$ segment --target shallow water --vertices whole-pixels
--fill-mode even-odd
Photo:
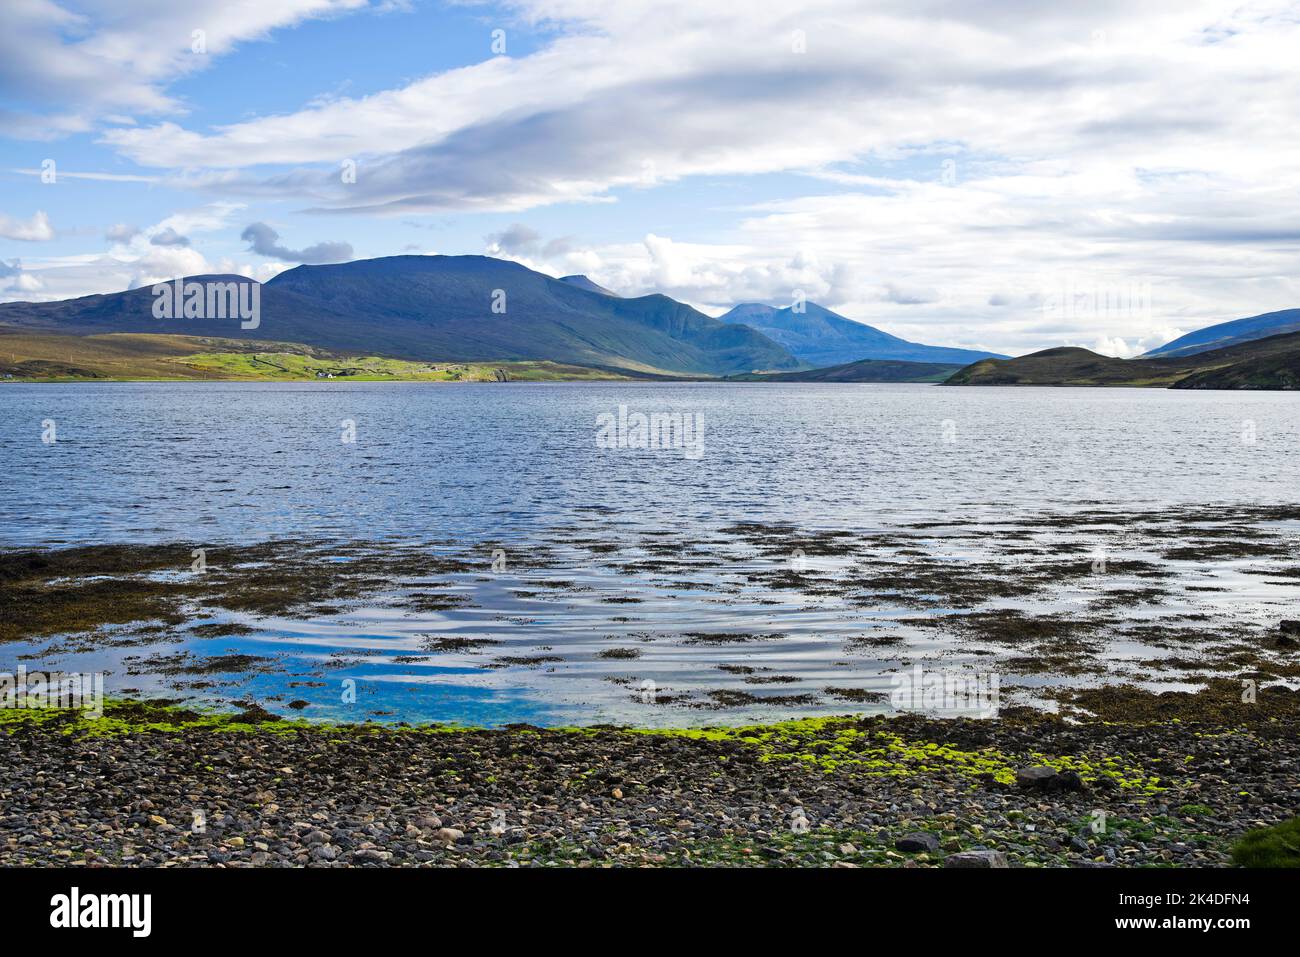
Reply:
[[[1057,614],[1085,611],[1108,592],[1158,583],[1168,594],[1125,603],[1116,615],[1127,623],[1217,620],[1259,628],[1294,608],[1296,578],[1260,573],[1283,565],[1223,554],[1176,562],[1159,556],[1196,529],[1149,520],[1199,506],[1292,505],[1300,464],[1300,397],[1294,394],[872,385],[633,383],[463,384],[30,384],[0,386],[0,506],[4,547],[178,542],[212,550],[268,539],[392,543],[470,557],[482,572],[439,577],[466,604],[440,612],[413,612],[377,596],[333,615],[267,618],[210,614],[201,620],[237,620],[254,633],[201,640],[182,629],[150,645],[90,648],[59,640],[0,646],[0,665],[106,671],[108,688],[261,699],[276,711],[301,698],[305,716],[505,723],[705,723],[889,707],[824,690],[889,691],[892,674],[918,660],[948,671],[1002,673],[1004,697],[1061,677],[1000,664],[1012,653],[933,626],[940,617],[973,607],[878,594],[870,601],[837,585],[873,562],[953,562],[964,568],[995,567],[1009,578],[1042,561],[1155,560],[1157,572],[1133,575],[1120,571],[1048,583],[1024,598],[979,604]],[[599,448],[598,415],[631,412],[699,415],[703,440],[698,449]],[[1149,670],[1151,658],[1172,652],[1111,626],[1103,630],[1102,669],[1069,680],[1170,680]],[[173,679],[149,662],[187,649],[198,655],[255,654],[273,659],[263,673],[220,675],[215,688]],[[439,635],[485,639],[499,644],[429,651]],[[1081,511],[1105,513],[1107,521],[1060,526],[1045,519]],[[1282,543],[1295,543],[1294,526],[1250,520]],[[783,587],[777,576],[791,568],[826,587]],[[844,548],[829,547],[819,531],[845,532]],[[340,687],[355,680],[358,703],[343,703]]]

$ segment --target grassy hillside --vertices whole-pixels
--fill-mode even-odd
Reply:
[[[1007,360],[985,359],[963,368],[946,381],[950,385],[1055,385],[1088,386],[1167,387],[1190,373],[1183,362],[1175,359],[1156,360],[1136,359],[1126,360],[1103,356],[1082,348],[1061,347]]]
[[[862,360],[855,362],[801,372],[761,374],[729,377],[734,380],[748,381],[797,382],[849,382],[872,383],[903,382],[942,382],[963,367],[957,364],[916,362],[897,360]]]
[[[1300,386],[1300,333],[1288,333],[1187,356],[1123,359],[1102,356],[1085,349],[1071,347],[1052,349],[1008,360],[982,360],[962,369],[944,383],[950,385],[1027,385],[1289,390]]]
[[[627,378],[629,373],[542,361],[485,363],[425,362],[370,356],[349,356],[292,343],[252,342],[211,337],[121,333],[85,336],[36,334],[0,327],[0,376],[11,376],[14,381],[150,380],[229,380],[274,381],[315,380],[322,377],[355,381],[526,381],[616,379]]]

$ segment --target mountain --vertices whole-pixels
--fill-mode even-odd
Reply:
[[[736,306],[719,318],[722,322],[748,325],[783,346],[799,359],[815,367],[835,366],[865,359],[889,359],[962,365],[987,357],[1002,357],[990,352],[922,345],[904,340],[867,325],[850,320],[814,303],[805,303],[803,312],[796,312],[793,307],[778,308],[758,303],[745,303]]]
[[[1126,359],[1106,357],[1081,348],[1070,347],[1050,349],[1008,360],[983,360],[962,369],[944,383],[948,385],[1018,385],[1160,387],[1171,388],[1291,390],[1300,386],[1300,331],[1256,340],[1192,355]]]
[[[231,319],[156,319],[152,313],[153,296],[149,288],[51,303],[0,303],[0,323],[28,331],[87,335],[114,332],[134,332],[290,342],[344,353],[459,362],[540,360],[647,372],[718,376],[754,371],[797,370],[803,364],[776,342],[745,326],[723,323],[661,294],[622,299],[540,274],[516,263],[480,256],[398,256],[333,265],[301,266],[285,271],[261,286],[260,324],[253,330]],[[218,276],[192,280],[240,281],[240,277]]]
[[[584,275],[561,276],[560,281],[565,282],[588,291],[611,297],[620,298],[617,294],[596,283]]]
[[[728,377],[733,380],[750,381],[797,382],[842,382],[877,383],[900,382],[942,382],[962,368],[959,364],[928,363],[894,360],[861,360],[856,362],[829,367],[796,372],[782,373],[750,374]]]
[[[1289,309],[1217,324],[1187,334],[1145,354],[1144,358],[1163,356],[1190,355],[1276,335],[1300,331],[1300,309]]]

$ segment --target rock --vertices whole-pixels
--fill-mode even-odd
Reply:
[[[1016,770],[1016,782],[1019,787],[1029,789],[1048,790],[1053,789],[1059,775],[1053,768],[1042,766],[1033,766]]]
[[[164,826],[168,823],[164,817],[152,813],[148,818],[150,822],[158,826]]]
[[[1009,864],[1004,852],[992,850],[971,850],[948,855],[943,863],[946,868],[963,868],[967,869],[982,868],[1008,868]]]
[[[329,844],[321,844],[312,848],[310,855],[313,860],[322,861],[332,861],[338,858],[340,852],[338,848]]]
[[[436,831],[442,827],[442,820],[436,815],[430,814],[420,818],[416,821],[416,825],[422,829]]]
[[[1055,790],[1072,791],[1085,791],[1086,787],[1079,774],[1072,770],[1067,770],[1059,773],[1054,783]]]
[[[1294,620],[1282,620],[1279,625],[1279,629],[1282,634],[1293,637],[1300,637],[1300,621]]]
[[[898,851],[911,853],[920,852],[936,852],[939,848],[939,839],[932,834],[924,832],[915,832],[907,834],[895,841],[895,847]]]
[[[1073,836],[1070,841],[1070,848],[1084,854],[1091,852],[1091,847],[1086,840],[1079,836]]]

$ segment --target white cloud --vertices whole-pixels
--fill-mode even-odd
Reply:
[[[101,253],[30,258],[6,268],[0,261],[0,301],[23,299],[50,301],[97,293],[115,292],[185,276],[219,273],[234,273],[264,280],[286,267],[280,263],[249,264],[222,259],[212,264],[190,238],[229,229],[232,218],[244,208],[242,204],[222,202],[175,212],[159,222],[143,228],[118,223],[104,233],[109,249]]]
[[[47,214],[43,211],[37,211],[27,220],[15,219],[0,213],[0,238],[31,242],[47,241],[54,238],[54,231],[50,224]]]
[[[264,38],[273,30],[309,19],[363,8],[367,0],[241,0],[233,3],[220,0],[124,0],[56,3],[52,0],[5,0],[5,26],[0,32],[0,85],[9,101],[26,107],[1,113],[7,136],[45,138],[91,129],[98,120],[181,111],[181,105],[164,90],[167,82],[205,68],[213,59],[231,51],[240,42]]]
[[[365,96],[316,98],[300,111],[208,128],[173,117],[108,130],[103,140],[169,183],[239,199],[292,200],[325,212],[394,215],[439,211],[523,211],[570,202],[608,203],[604,244],[504,230],[488,238],[487,250],[555,273],[580,272],[623,294],[664,291],[713,311],[739,300],[788,302],[794,291],[896,334],[923,341],[1018,351],[1075,341],[1114,351],[1146,349],[1167,332],[1289,306],[1300,300],[1293,259],[1300,242],[1300,126],[1292,121],[1300,93],[1300,20],[1294,3],[1223,0],[1107,0],[1065,5],[947,0],[809,0],[794,6],[720,0],[519,0],[508,5],[522,22],[547,24],[554,39],[527,56],[491,58]],[[61,31],[84,30],[84,39],[60,44],[45,66],[46,89],[74,91],[55,104],[80,123],[111,99],[120,112],[145,115],[173,109],[164,84],[193,66],[167,45],[141,52],[144,0],[137,0],[112,31],[69,13]],[[631,190],[665,190],[688,177],[792,173],[763,194],[783,197],[753,208],[706,208],[709,243],[617,201]],[[271,0],[233,16],[217,50],[280,25],[353,5]],[[1094,291],[1149,289],[1138,308],[1062,308],[1059,292],[1068,285]],[[76,68],[92,50],[119,69],[100,97],[86,89],[101,73]],[[20,0],[20,26],[50,3]],[[167,15],[146,34],[154,39],[179,24]],[[358,161],[355,183],[339,176],[343,159]],[[292,252],[272,240],[263,246],[281,263]],[[196,231],[178,222],[157,225],[189,237]],[[138,260],[153,231],[127,247]],[[805,36],[807,53],[795,53],[794,31]],[[16,33],[48,38],[50,26]]]

